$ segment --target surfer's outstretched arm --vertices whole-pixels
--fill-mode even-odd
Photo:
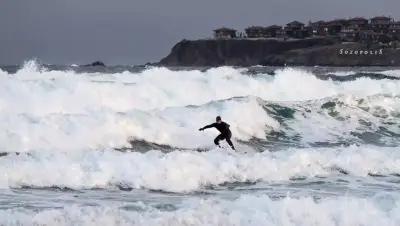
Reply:
[[[205,130],[206,129],[215,127],[215,123],[208,125],[203,127],[198,130],[200,131]]]

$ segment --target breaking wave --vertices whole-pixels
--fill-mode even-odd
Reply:
[[[271,152],[267,151],[244,154],[218,150],[199,153],[191,151],[176,151],[165,153],[158,151],[151,151],[144,153],[135,152],[125,153],[109,151],[99,151],[72,153],[36,152],[25,154],[10,154],[0,158],[0,188],[20,188],[24,187],[43,188],[52,187],[76,189],[95,189],[99,188],[112,189],[145,189],[175,192],[191,192],[228,183],[288,181],[303,178],[325,177],[345,175],[360,177],[400,175],[400,154],[396,148],[368,146],[350,146],[337,148],[308,148],[304,149],[290,148],[283,151]]]
[[[205,200],[201,199],[192,199],[187,201],[175,210],[162,210],[141,202],[127,205],[95,206],[65,206],[55,209],[42,209],[38,211],[23,209],[0,210],[0,223],[8,225],[125,225],[198,225],[285,225],[302,225],[306,226],[311,225],[349,226],[360,225],[368,226],[383,225],[392,226],[400,224],[400,218],[399,199],[395,197],[376,197],[369,199],[345,197],[333,199],[329,198],[318,201],[311,198],[287,198],[274,200],[266,196],[244,195],[233,201],[214,199]]]
[[[311,72],[304,69],[289,68],[276,70],[275,75],[261,74],[250,75],[245,73],[247,69],[237,69],[229,67],[214,68],[204,71],[199,70],[175,71],[164,68],[151,68],[137,73],[125,72],[112,74],[49,70],[29,61],[25,66],[13,75],[0,70],[0,149],[5,152],[22,152],[42,150],[53,151],[77,151],[113,148],[126,148],[136,141],[148,144],[156,144],[174,148],[195,148],[211,146],[210,141],[217,134],[212,131],[200,134],[196,129],[213,120],[216,115],[220,115],[231,124],[235,139],[254,146],[261,145],[276,145],[280,144],[302,146],[324,144],[337,144],[370,143],[381,145],[396,145],[399,132],[398,118],[400,114],[399,106],[400,81],[387,79],[375,80],[367,77],[345,82],[320,79]]]

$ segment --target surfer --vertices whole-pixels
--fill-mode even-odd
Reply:
[[[231,126],[225,122],[223,122],[220,116],[217,116],[216,118],[216,122],[209,125],[203,127],[198,130],[201,131],[202,131],[209,128],[215,128],[222,134],[220,134],[214,139],[214,143],[218,146],[220,147],[219,142],[220,141],[225,139],[232,149],[232,150],[236,150],[235,149],[231,140],[232,134],[229,128]]]

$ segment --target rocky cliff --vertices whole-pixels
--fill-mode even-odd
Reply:
[[[269,65],[279,66],[286,65],[295,65],[312,66],[316,65],[337,66],[400,66],[400,49],[388,48],[384,48],[377,45],[373,46],[359,43],[340,43],[337,39],[321,38],[312,38],[314,39],[292,40],[287,41],[270,39],[254,39],[256,40],[244,39],[210,40],[184,40],[176,44],[172,49],[170,54],[159,62],[160,65],[169,66],[216,66],[229,65],[236,66]]]

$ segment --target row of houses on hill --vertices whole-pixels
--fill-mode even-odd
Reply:
[[[357,17],[349,19],[338,19],[330,21],[324,21],[310,22],[306,25],[298,21],[294,21],[282,26],[274,25],[266,27],[262,26],[253,26],[246,28],[244,32],[238,32],[234,29],[224,27],[219,29],[214,30],[214,37],[218,39],[243,38],[292,38],[301,39],[309,37],[321,36],[338,37],[343,41],[354,42],[362,41],[371,42],[380,42],[387,43],[396,40],[400,40],[400,21],[394,21],[392,18],[384,16],[381,16],[368,19],[361,17]]]

